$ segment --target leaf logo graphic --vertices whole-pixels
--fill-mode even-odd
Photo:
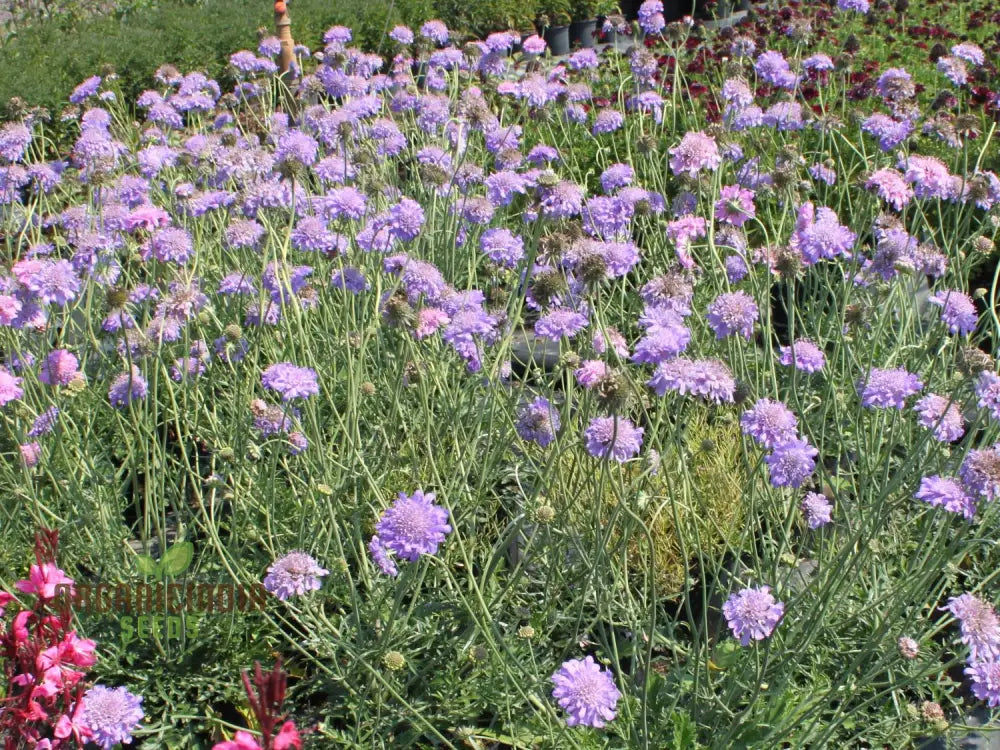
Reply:
[[[189,542],[179,542],[169,547],[158,562],[154,561],[149,555],[137,555],[135,559],[136,565],[140,573],[145,576],[161,578],[169,576],[176,577],[184,573],[191,564],[193,557],[193,544]]]

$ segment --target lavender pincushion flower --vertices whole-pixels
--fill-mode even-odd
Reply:
[[[534,327],[535,335],[554,341],[558,341],[563,337],[573,337],[583,329],[588,323],[587,316],[570,309],[559,308],[551,310],[537,320]]]
[[[716,218],[720,221],[739,227],[743,226],[748,220],[755,217],[754,192],[739,185],[729,185],[721,188],[719,200],[715,203]]]
[[[822,350],[812,342],[806,339],[798,339],[790,346],[779,346],[780,363],[785,366],[794,366],[801,371],[812,373],[822,370],[825,365],[825,356]]]
[[[972,298],[966,293],[956,290],[942,290],[934,294],[928,301],[933,304],[941,307],[941,320],[948,325],[949,332],[953,334],[965,335],[973,332],[978,322],[978,315]]]
[[[902,368],[888,369],[872,368],[867,380],[857,386],[864,406],[869,407],[904,409],[906,398],[917,393],[923,388],[923,384],[919,378]]]
[[[958,403],[947,397],[932,393],[922,398],[913,406],[918,415],[918,422],[921,426],[932,430],[934,437],[941,442],[953,442],[960,439],[964,435],[965,429],[963,416]]]
[[[641,448],[644,428],[633,425],[631,421],[623,417],[594,417],[585,430],[586,449],[590,455],[596,458],[611,458],[621,464],[638,454]]]
[[[1000,661],[993,659],[979,661],[975,661],[965,668],[965,673],[972,681],[971,688],[977,699],[985,701],[990,708],[1000,707]]]
[[[738,333],[749,339],[753,334],[754,323],[758,316],[758,308],[752,296],[741,290],[734,292],[721,294],[709,305],[707,317],[709,323],[719,339]]]
[[[272,365],[265,369],[261,377],[262,385],[266,388],[278,392],[284,401],[288,401],[294,398],[303,398],[318,394],[319,390],[316,372],[310,368],[299,367],[287,362]]]
[[[757,588],[748,588],[731,595],[722,608],[734,637],[739,639],[742,646],[748,646],[752,640],[762,640],[771,635],[784,614],[784,603],[775,600],[768,585]]]
[[[820,493],[810,492],[805,495],[800,507],[806,518],[807,524],[810,529],[816,529],[829,523],[832,521],[832,505],[826,496]]]
[[[112,689],[102,685],[95,685],[82,696],[83,708],[80,724],[90,732],[90,740],[105,750],[120,744],[130,743],[132,739],[131,733],[145,717],[141,706],[143,698],[132,694],[124,686]]]
[[[560,429],[560,420],[558,412],[554,409],[549,401],[543,397],[538,397],[521,408],[516,425],[516,430],[522,439],[535,442],[543,448],[548,446],[555,438],[555,433]]]
[[[1000,657],[1000,619],[992,606],[987,602],[970,593],[965,593],[957,597],[952,597],[943,609],[949,612],[960,621],[961,641],[970,648],[970,660],[975,661],[983,659],[994,660]]]
[[[653,377],[647,383],[658,396],[663,396],[669,389],[681,395],[689,393],[716,403],[733,402],[736,388],[736,383],[729,369],[722,361],[713,359],[698,360],[679,357],[661,362],[657,367]]]
[[[741,416],[740,422],[743,433],[751,437],[764,448],[771,449],[778,443],[786,440],[793,439],[797,436],[797,418],[785,404],[779,401],[764,398],[757,401],[752,408]]]
[[[321,568],[313,557],[302,551],[294,550],[275,561],[268,569],[268,574],[264,579],[263,584],[265,589],[283,601],[294,595],[303,595],[310,591],[319,590],[322,584],[320,579],[330,572],[325,569]]]
[[[140,370],[133,364],[130,371],[119,374],[111,384],[108,394],[111,405],[117,408],[121,408],[137,400],[141,400],[147,395],[148,385]]]
[[[434,493],[426,493],[418,489],[409,496],[401,491],[395,503],[384,512],[375,529],[377,535],[383,548],[394,553],[402,559],[414,562],[423,554],[434,555],[452,528],[448,523],[448,510],[433,503],[436,497]]]
[[[960,467],[959,474],[965,487],[971,492],[981,496],[990,501],[1000,498],[1000,442],[988,448],[973,450],[968,453]]]
[[[802,438],[793,438],[779,443],[774,446],[773,452],[765,457],[765,461],[768,465],[771,484],[775,487],[787,487],[798,488],[809,479],[815,468],[815,458],[818,454],[818,450]]]
[[[995,420],[1000,421],[1000,376],[993,372],[989,371],[983,371],[978,375],[975,387],[975,392],[978,399],[978,407],[989,410],[991,417]]]
[[[567,661],[550,677],[555,686],[552,694],[560,707],[567,712],[567,723],[570,727],[579,725],[600,728],[615,718],[617,702],[621,697],[621,692],[615,686],[613,677],[609,671],[602,669],[589,654],[585,659],[575,659]]]
[[[957,479],[935,475],[922,478],[919,489],[914,494],[914,498],[921,500],[935,507],[942,507],[948,512],[961,514],[970,521],[974,518],[976,509],[976,502]]]

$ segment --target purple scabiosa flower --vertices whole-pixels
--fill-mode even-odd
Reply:
[[[964,86],[969,80],[967,67],[963,59],[953,56],[944,56],[939,58],[936,64],[936,68],[940,72],[955,86]]]
[[[71,262],[65,259],[52,260],[47,259],[42,261],[34,261],[33,271],[22,276],[17,270],[27,261],[16,263],[12,271],[42,304],[55,304],[62,307],[75,299],[81,288],[81,282]]]
[[[677,356],[687,348],[691,338],[691,332],[684,324],[680,317],[670,313],[661,324],[654,325],[648,328],[645,335],[637,342],[631,361],[637,363],[646,363],[657,365]]]
[[[961,483],[953,478],[936,475],[922,478],[919,489],[914,493],[914,498],[925,502],[935,507],[942,507],[948,512],[961,514],[968,520],[973,520],[976,509],[976,502],[965,490]]]
[[[586,449],[590,455],[596,458],[610,458],[622,463],[637,455],[641,448],[644,428],[636,426],[625,417],[596,417],[592,419],[585,431]]]
[[[354,294],[358,294],[371,288],[371,286],[362,272],[356,268],[352,267],[346,267],[332,272],[331,281],[331,286],[349,291]]]
[[[480,249],[489,259],[498,264],[513,269],[524,256],[524,248],[523,241],[520,236],[514,234],[506,228],[495,228],[484,231],[480,239]]]
[[[578,725],[599,728],[603,727],[616,716],[616,707],[621,694],[615,685],[612,675],[609,671],[602,669],[589,654],[585,659],[575,659],[564,662],[558,671],[552,675],[551,679],[555,686],[552,695],[558,704],[567,714],[567,726]],[[647,0],[646,5],[656,0]]]
[[[727,111],[732,111],[737,112],[752,104],[754,100],[754,93],[746,82],[740,78],[729,78],[724,81],[721,91],[721,97],[727,104]]]
[[[810,478],[815,468],[815,458],[818,454],[818,450],[809,444],[807,440],[799,438],[794,438],[775,444],[772,453],[764,457],[769,469],[770,481],[773,486],[798,488]]]
[[[646,383],[660,396],[665,395],[666,391],[670,390],[682,395],[689,393],[715,403],[732,402],[734,398],[736,385],[734,378],[726,365],[719,360],[693,360],[679,357],[660,363],[657,367],[653,377]]]
[[[917,393],[923,388],[923,384],[918,377],[902,368],[886,369],[872,368],[866,380],[858,383],[858,390],[864,407],[871,407],[904,409],[906,398]]]
[[[580,214],[583,208],[583,189],[575,183],[566,181],[561,181],[554,186],[543,190],[541,197],[541,211],[543,216],[552,219],[562,219],[571,218]]]
[[[390,232],[397,239],[404,242],[412,241],[418,236],[423,225],[425,218],[423,210],[417,202],[408,198],[403,198],[400,202],[390,208],[389,213],[390,225]]]
[[[146,398],[149,385],[136,365],[132,365],[130,372],[123,372],[116,377],[109,388],[108,394],[111,405],[117,408],[122,408],[135,401]]]
[[[1000,657],[1000,619],[992,606],[987,602],[968,592],[956,597],[952,597],[943,609],[949,612],[960,621],[961,641],[970,648],[970,660],[975,661],[985,659],[994,660]]]
[[[270,35],[260,40],[258,46],[258,54],[268,57],[275,57],[281,52],[281,44],[279,39]]]
[[[547,447],[554,439],[560,427],[560,420],[559,415],[548,400],[542,397],[537,397],[532,401],[522,406],[519,412],[515,430],[522,439],[535,442],[543,448]]]
[[[831,71],[835,69],[835,65],[829,56],[825,54],[815,54],[802,61],[802,67],[806,70],[819,73]]]
[[[434,555],[452,529],[448,522],[448,510],[433,503],[436,493],[425,493],[419,489],[409,496],[401,491],[395,503],[383,513],[376,526],[376,533],[382,546],[402,559],[415,563],[421,555]]]
[[[908,99],[915,95],[915,87],[912,80],[912,76],[903,68],[890,68],[881,74],[876,83],[876,89],[880,96],[889,101],[898,101]]]
[[[389,38],[398,43],[404,45],[408,45],[413,43],[415,38],[413,32],[409,27],[402,25],[397,25],[388,34]]]
[[[959,404],[946,397],[931,393],[918,400],[914,407],[918,415],[918,422],[921,426],[932,430],[934,437],[941,442],[953,442],[960,439],[964,434],[965,430],[964,421]]]
[[[28,433],[28,437],[39,437],[50,433],[54,427],[59,415],[60,411],[57,406],[52,406],[36,417]]]
[[[593,236],[610,239],[616,236],[627,234],[634,212],[633,205],[614,196],[597,196],[587,200],[583,212],[583,225],[584,231]]]
[[[625,186],[631,184],[635,177],[634,169],[629,165],[622,163],[616,163],[611,165],[601,174],[600,179],[602,190],[606,193],[610,193],[617,189]]]
[[[423,24],[420,30],[421,36],[440,45],[447,44],[449,37],[449,31],[446,25],[440,20],[432,19]]]
[[[527,180],[521,175],[515,172],[504,170],[493,174],[485,178],[484,183],[487,193],[487,197],[494,206],[501,207],[510,205],[513,201],[517,194],[525,194],[527,190]]]
[[[584,47],[578,50],[570,55],[566,62],[570,70],[576,71],[594,69],[599,66],[599,61],[596,50]]]
[[[185,230],[175,227],[167,227],[160,230],[149,240],[148,253],[158,261],[164,263],[170,263],[185,264],[192,256],[194,251],[191,237]]]
[[[839,256],[849,257],[857,236],[848,228],[840,224],[837,215],[832,209],[825,207],[814,208],[812,202],[806,202],[799,208],[796,226],[790,241],[791,248],[799,252],[805,264],[811,265],[822,259],[833,259]]]
[[[391,557],[388,550],[376,534],[371,539],[368,546],[369,552],[372,558],[383,574],[393,577],[398,576],[398,569]]]
[[[865,183],[865,187],[869,190],[874,190],[876,195],[898,211],[902,211],[913,198],[913,190],[906,181],[902,174],[893,169],[886,168],[874,171]]]
[[[719,339],[738,333],[748,340],[753,334],[753,328],[759,312],[758,307],[752,297],[743,290],[720,294],[709,306],[706,318]]]
[[[264,588],[283,602],[293,596],[301,596],[311,591],[320,590],[322,583],[320,579],[330,572],[321,568],[313,557],[302,551],[294,550],[274,561],[268,569],[268,573],[263,582]]]
[[[809,167],[808,172],[813,179],[824,183],[831,186],[836,185],[837,177],[836,171],[824,164],[818,163]]]
[[[809,492],[804,498],[800,506],[810,529],[816,529],[829,523],[832,521],[832,506],[827,497],[821,493]]]
[[[319,393],[319,389],[316,372],[310,368],[299,367],[287,362],[282,362],[270,366],[264,370],[261,377],[262,385],[266,388],[281,394],[283,400],[288,401],[294,398],[305,398]]]
[[[596,385],[610,372],[608,366],[602,360],[584,360],[579,367],[574,372],[575,379],[580,386],[588,390],[592,389]]]
[[[573,337],[589,324],[586,315],[571,309],[560,308],[550,310],[536,321],[534,328],[536,335],[554,341],[558,341],[564,337]]]
[[[759,445],[770,450],[778,443],[793,439],[797,436],[797,418],[785,404],[779,401],[764,398],[757,401],[753,407],[742,415],[740,421],[743,433],[751,437]]]
[[[994,708],[1000,706],[1000,661],[995,658],[974,662],[965,668],[964,673],[972,680],[971,689],[976,698],[986,702],[989,707]]]
[[[770,636],[784,615],[784,604],[775,600],[768,585],[757,588],[747,588],[732,594],[723,606],[723,612],[734,637],[739,639],[742,646],[748,646],[752,640],[762,640]]]
[[[993,372],[989,371],[983,371],[978,375],[975,387],[975,392],[978,398],[978,407],[990,410],[991,417],[995,420],[1000,421],[1000,376]]]
[[[755,217],[754,192],[737,185],[729,185],[721,189],[719,199],[715,205],[716,217],[719,221],[741,227],[750,219]]]
[[[624,123],[625,119],[624,115],[618,110],[610,108],[606,108],[599,111],[596,117],[591,133],[595,136],[614,132],[620,129]]]
[[[43,362],[39,374],[39,381],[49,386],[67,386],[78,374],[79,362],[75,355],[65,349],[56,349],[49,353]]]
[[[253,248],[257,246],[265,233],[264,227],[252,219],[243,219],[232,222],[226,229],[224,235],[226,243],[230,248]]]
[[[878,139],[880,149],[886,152],[891,151],[904,142],[911,134],[914,128],[909,120],[898,121],[882,113],[874,113],[862,122],[862,130]]]
[[[727,278],[731,284],[735,284],[741,281],[749,273],[749,267],[745,258],[741,255],[730,255],[726,257],[724,262]]]
[[[716,170],[722,163],[722,158],[715,139],[701,131],[686,132],[679,145],[669,149],[670,156],[669,165],[673,173],[677,175],[686,175],[692,178],[696,178],[701,170]]]
[[[31,130],[24,124],[20,122],[9,122],[0,129],[0,157],[10,162],[16,162],[22,160],[32,139]]]
[[[132,742],[131,732],[139,725],[145,715],[141,706],[143,698],[132,694],[124,686],[112,689],[102,685],[95,685],[82,696],[83,709],[80,723],[90,734],[90,740],[105,750],[118,745]]]
[[[978,315],[972,298],[967,294],[958,290],[941,290],[930,297],[929,302],[941,307],[941,320],[948,325],[950,333],[962,335],[972,333],[975,329],[978,322]]]
[[[796,131],[805,129],[805,123],[803,119],[802,106],[798,102],[782,101],[774,104],[764,111],[762,118],[763,125],[775,128],[780,131]]]
[[[976,44],[969,42],[963,42],[952,46],[950,50],[953,55],[975,66],[979,66],[985,64],[985,55],[982,49]]]
[[[316,162],[319,148],[318,142],[311,136],[297,129],[289,129],[280,135],[274,155],[276,161],[307,166],[311,166]]]
[[[640,27],[645,34],[650,35],[654,35],[658,34],[662,31],[666,24],[663,3],[659,0],[645,0],[640,6],[638,12],[638,20]]]
[[[990,501],[1000,498],[1000,442],[988,448],[969,451],[958,472],[965,486],[969,491],[981,496]]]
[[[837,6],[840,10],[847,11],[851,11],[862,14],[868,14],[870,7],[869,0],[837,0]]]
[[[481,351],[479,342],[490,343],[497,338],[497,319],[478,307],[469,307],[450,312],[451,320],[443,332],[442,337],[466,362],[467,369],[471,372],[478,372],[481,367]]]
[[[788,62],[780,52],[768,50],[759,55],[754,64],[754,68],[759,78],[766,83],[776,87],[790,90],[795,88],[798,82],[798,78],[791,70]]]
[[[69,98],[70,104],[80,104],[96,94],[103,79],[99,76],[92,76],[82,82],[74,89]]]

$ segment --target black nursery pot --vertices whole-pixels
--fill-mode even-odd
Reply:
[[[544,33],[544,38],[552,55],[563,55],[568,54],[570,48],[569,29],[569,25],[547,26]]]
[[[596,44],[596,35],[597,23],[596,19],[588,19],[590,20],[576,21],[572,22],[569,27],[569,44],[572,46],[579,46],[583,48],[593,48]]]

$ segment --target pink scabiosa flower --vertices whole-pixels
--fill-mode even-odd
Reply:
[[[283,602],[293,596],[301,596],[310,591],[319,590],[322,584],[320,579],[330,572],[320,567],[315,559],[303,551],[296,550],[288,553],[275,561],[268,569],[268,573],[263,582],[264,588]]]
[[[734,637],[738,639],[742,646],[748,646],[752,640],[762,640],[770,636],[783,617],[785,609],[784,603],[777,601],[772,594],[769,585],[756,588],[747,588],[732,594],[723,606],[723,612]]]
[[[949,332],[953,334],[965,335],[974,331],[978,322],[978,315],[972,298],[967,294],[958,290],[942,290],[937,292],[929,299],[930,303],[941,307],[941,320],[948,325]]]
[[[438,548],[452,528],[448,523],[448,510],[433,503],[437,496],[432,492],[426,493],[419,489],[410,495],[400,492],[395,503],[385,511],[376,525],[376,534],[382,547],[400,558],[414,563],[423,555],[433,555],[437,553]]]
[[[785,404],[779,401],[764,398],[757,401],[752,408],[741,416],[740,422],[743,433],[753,438],[756,443],[764,448],[771,449],[778,443],[786,440],[793,439],[797,436],[797,418]]]
[[[679,145],[669,149],[670,156],[669,165],[675,175],[686,175],[695,179],[702,170],[717,170],[722,163],[722,157],[715,139],[702,131],[693,131],[685,134]]]
[[[963,416],[958,403],[946,397],[932,393],[918,400],[914,408],[918,415],[918,422],[921,426],[932,430],[934,437],[940,442],[953,442],[960,439],[964,435],[965,429]]]
[[[949,512],[963,515],[968,520],[973,520],[976,510],[976,502],[966,491],[962,484],[957,479],[935,475],[922,478],[919,489],[914,493],[914,498],[925,502],[934,507],[940,507]]]
[[[105,750],[109,750],[117,745],[132,742],[132,732],[141,722],[145,715],[141,706],[143,698],[133,694],[123,687],[111,688],[101,685],[95,685],[82,696],[83,711],[81,724],[90,732],[90,740]]]
[[[901,168],[905,167],[904,179],[913,186],[914,195],[919,199],[948,199],[952,197],[954,182],[945,163],[936,157],[911,154],[901,164]]]
[[[578,384],[585,389],[591,389],[599,383],[609,372],[608,366],[602,360],[584,360],[579,367],[574,371],[574,375]]]
[[[992,606],[987,602],[970,593],[965,593],[957,597],[952,597],[943,609],[949,612],[960,621],[961,641],[970,648],[970,660],[994,660],[1000,657],[1000,619]]]
[[[709,306],[706,318],[719,339],[738,333],[748,340],[752,337],[755,322],[758,316],[759,310],[753,298],[745,292],[741,290],[736,292],[720,294]]]
[[[637,455],[641,450],[644,428],[635,426],[628,418],[617,417],[596,417],[591,420],[585,431],[586,449],[590,455],[596,458],[610,458],[621,464]]]
[[[738,185],[730,185],[722,188],[720,192],[720,198],[715,205],[716,217],[719,221],[741,227],[750,219],[755,217],[754,192]]]
[[[886,369],[872,368],[866,380],[857,385],[863,406],[868,407],[904,409],[906,398],[917,393],[923,388],[923,384],[918,377],[902,368]]]
[[[919,644],[915,639],[905,636],[901,636],[897,642],[897,647],[900,654],[903,658],[910,660],[915,659],[919,652]]]
[[[825,365],[825,354],[812,342],[806,339],[799,339],[789,346],[779,346],[779,361],[784,366],[794,366],[799,370],[809,373],[817,372],[823,369]]]
[[[555,686],[552,694],[558,704],[567,714],[567,725],[572,726],[582,725],[599,729],[615,718],[617,702],[621,697],[620,691],[616,688],[612,674],[601,668],[589,654],[585,659],[575,659],[564,662],[558,671],[553,674],[551,679]]]
[[[865,184],[866,189],[874,191],[876,195],[890,205],[895,211],[901,211],[914,198],[914,192],[902,174],[896,170],[889,168],[882,168],[871,174]]]
[[[48,354],[41,367],[39,374],[39,381],[49,386],[67,386],[78,374],[78,359],[70,352],[63,349],[56,349]]]
[[[0,406],[3,406],[12,401],[22,398],[24,394],[21,384],[23,379],[13,375],[3,368],[0,368]]]
[[[774,447],[772,453],[765,457],[765,462],[768,466],[770,482],[776,488],[786,487],[799,488],[811,477],[815,467],[815,458],[819,451],[804,439],[796,437],[777,443]]]
[[[22,462],[26,468],[30,469],[35,467],[38,463],[41,457],[41,445],[36,441],[34,442],[26,443],[19,446]]]
[[[827,497],[821,493],[809,492],[805,496],[800,506],[809,528],[814,530],[828,524],[832,521],[832,505]]]

